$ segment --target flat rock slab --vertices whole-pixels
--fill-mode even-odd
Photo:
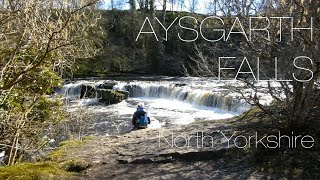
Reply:
[[[82,159],[90,163],[92,167],[88,169],[81,175],[80,179],[218,179],[224,178],[231,179],[259,179],[267,176],[256,171],[257,170],[249,165],[248,161],[242,160],[235,155],[230,156],[227,152],[234,147],[227,148],[227,144],[225,139],[218,132],[223,131],[227,133],[232,131],[232,123],[226,123],[226,119],[213,122],[202,122],[189,125],[157,129],[146,129],[134,131],[122,135],[114,136],[99,137],[84,143],[67,154],[68,158],[73,159]],[[210,136],[204,143],[207,146],[198,147],[199,143],[195,137],[198,134]],[[188,146],[184,137],[191,137]],[[176,146],[169,145],[174,138]],[[214,146],[209,146],[213,142]],[[163,139],[166,138],[167,142]],[[240,150],[237,151],[241,154]]]

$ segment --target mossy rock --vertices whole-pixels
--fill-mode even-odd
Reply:
[[[94,84],[82,84],[81,86],[80,84],[81,93],[80,97],[81,99],[84,98],[95,98],[96,96],[96,88]]]
[[[67,153],[72,151],[73,148],[76,148],[81,145],[85,141],[94,139],[96,137],[89,136],[87,137],[83,137],[82,141],[71,140],[69,141],[64,141],[59,144],[59,147],[46,156],[41,162],[29,163],[20,163],[13,166],[6,166],[0,167],[0,180],[5,179],[14,180],[18,179],[25,180],[60,179],[75,179],[77,173],[82,171],[92,166],[84,160],[80,159],[75,160],[68,158]]]
[[[83,141],[62,141],[61,143],[60,141],[59,147],[53,151],[45,157],[45,160],[48,160],[58,162],[62,162],[66,156],[67,151],[73,148],[75,148],[80,145]]]
[[[123,93],[108,89],[102,89],[98,90],[98,97],[100,102],[107,104],[115,104],[120,102],[126,98],[126,94],[125,96]]]
[[[120,90],[116,90],[116,92],[124,95],[124,99],[128,99],[129,95],[129,92],[128,91]]]
[[[84,160],[78,159],[80,160],[72,160],[66,161],[62,163],[61,163],[60,167],[65,170],[69,172],[80,172],[90,167],[91,165],[87,162]]]
[[[43,180],[52,179],[70,179],[74,175],[71,173],[69,173],[57,167],[57,164],[49,162],[40,162],[36,163],[23,163],[12,166],[8,166],[0,167],[0,179],[17,180],[15,179],[28,180],[40,180],[45,179]]]
[[[262,113],[262,110],[261,109],[257,107],[254,107],[250,109],[237,117],[239,118],[237,119],[241,120],[245,118],[257,119],[257,114]]]

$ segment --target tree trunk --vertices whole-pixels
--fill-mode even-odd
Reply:
[[[154,10],[154,0],[150,0],[149,2],[150,8],[149,8],[152,13]]]
[[[166,15],[166,10],[167,0],[163,0],[163,7],[162,14],[163,12],[162,23],[164,24],[165,23]]]
[[[148,7],[149,5],[149,0],[145,0],[144,4],[145,8],[146,13],[149,9]]]
[[[114,8],[114,0],[111,0],[111,10],[115,9]]]
[[[136,10],[136,1],[134,0],[129,0],[130,8],[133,12],[134,11]]]

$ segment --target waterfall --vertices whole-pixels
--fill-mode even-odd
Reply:
[[[96,98],[97,96],[96,90],[98,89],[98,85],[102,83],[96,83],[88,81],[78,81],[73,83],[64,84],[62,88],[56,91],[59,95],[63,95],[64,97],[64,99],[71,100],[75,100],[85,98]]]
[[[116,89],[120,89],[128,91],[130,93],[129,97],[148,97],[169,99],[182,101],[188,103],[195,105],[202,106],[212,107],[221,109],[229,111],[242,112],[248,109],[249,105],[243,100],[239,98],[235,97],[228,96],[222,92],[214,92],[209,90],[195,89],[185,86],[180,87],[174,84],[167,84],[145,83],[140,84],[124,84],[113,87]]]
[[[82,82],[78,82],[76,83],[71,83],[63,85],[63,87],[61,89],[57,91],[59,95],[63,94],[66,99],[80,99],[81,91],[81,86]]]
[[[131,122],[132,114],[136,111],[137,103],[143,103],[152,121],[150,128],[156,128],[180,124],[188,124],[195,121],[224,119],[233,117],[240,114],[251,107],[236,93],[230,93],[230,85],[225,83],[203,80],[192,78],[189,80],[177,78],[173,80],[162,79],[150,80],[134,80],[130,79],[116,80],[90,80],[66,81],[61,88],[55,88],[55,92],[60,95],[65,105],[65,110],[78,116],[78,112],[85,112],[84,115],[92,124],[89,131],[92,133],[107,134],[111,134],[119,130],[119,127],[125,131],[132,129]],[[128,91],[126,93],[130,97],[124,101],[110,105],[101,101],[101,92],[110,92],[111,89],[119,92]]]
[[[248,109],[249,109],[249,105],[242,99],[238,97],[234,96],[228,96],[226,92],[220,89],[213,85],[211,89],[205,88],[202,89],[198,87],[196,88],[186,84],[178,84],[173,82],[169,82],[165,83],[160,81],[158,82],[150,82],[140,81],[123,83],[125,82],[120,81],[115,83],[111,88],[115,90],[124,90],[129,92],[129,97],[145,97],[177,100],[198,106],[202,106],[218,108],[223,110],[237,112],[243,112]],[[83,88],[91,87],[90,91],[98,89],[105,84],[109,84],[110,86],[110,81],[100,81],[96,82],[88,81],[78,81],[74,83],[65,84],[59,91],[59,94],[63,94],[66,99],[70,100],[86,98],[96,98],[95,94],[91,92],[92,94],[88,96],[83,97]]]

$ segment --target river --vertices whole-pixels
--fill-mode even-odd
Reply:
[[[165,77],[137,77],[133,78],[94,79],[68,81],[65,82],[62,89],[58,93],[64,96],[67,111],[75,114],[79,114],[79,109],[86,114],[85,118],[90,118],[91,124],[86,130],[86,135],[90,134],[97,135],[115,134],[130,131],[132,128],[131,121],[132,115],[135,111],[138,103],[143,103],[147,112],[151,119],[151,123],[150,128],[158,128],[177,125],[186,124],[201,120],[213,120],[229,118],[236,116],[249,109],[250,107],[238,94],[230,91],[230,84],[223,83],[209,78],[197,78],[187,77],[183,78]],[[129,98],[117,104],[107,105],[99,103],[97,98],[92,98],[80,99],[80,84],[93,84],[97,87],[105,83],[111,83],[116,85],[112,86],[114,90],[125,90],[129,92]],[[240,86],[240,84],[232,84],[232,86]]]

